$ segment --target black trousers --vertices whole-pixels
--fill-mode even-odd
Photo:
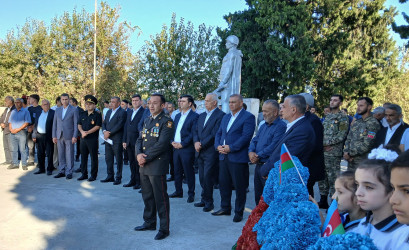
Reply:
[[[80,159],[79,158],[81,154],[81,141],[82,139],[80,135],[78,138],[77,136],[76,149],[76,156],[75,154],[76,159]]]
[[[217,175],[218,167],[219,162],[217,153],[211,153],[201,152],[197,158],[197,162],[199,170],[199,176],[200,184],[202,188],[201,197],[201,201],[205,203],[207,207],[208,206],[213,205],[213,190],[215,182],[214,182]],[[214,150],[213,147],[208,150]]]
[[[132,142],[131,144],[127,146],[126,152],[128,156],[130,169],[131,171],[131,178],[129,183],[133,184],[134,185],[140,185],[141,181],[140,183],[139,165],[136,160],[135,149],[135,144],[132,145]]]
[[[174,149],[173,157],[175,170],[175,188],[177,194],[183,194],[182,181],[183,183],[183,172],[186,178],[188,187],[188,196],[190,197],[195,195],[195,176],[193,164],[194,164],[194,150],[186,149]]]
[[[245,207],[246,199],[246,191],[249,181],[249,168],[248,163],[238,163],[230,162],[227,155],[224,160],[220,160],[219,163],[220,165],[219,186],[221,197],[221,208],[224,210],[231,210],[231,203],[232,187],[235,187],[236,196],[234,213],[242,216]]]
[[[115,157],[117,164],[117,170],[116,174],[115,179],[120,180],[122,179],[123,159],[123,145],[121,141],[116,142],[115,140],[112,145],[107,142],[105,144],[105,159],[107,166],[107,178],[114,178],[115,173],[114,170],[114,157]]]
[[[174,176],[174,169],[173,154],[173,150],[171,150],[170,153],[170,169],[169,173],[173,178]]]
[[[170,215],[169,198],[167,192],[167,184],[165,175],[141,175],[142,197],[145,205],[144,210],[143,217],[145,224],[149,226],[156,225],[156,214],[158,214],[160,222],[159,230],[165,232],[169,232],[169,219]]]
[[[52,141],[52,137],[47,139],[45,134],[41,134],[37,133],[36,142],[37,149],[38,167],[40,171],[45,171],[45,159],[47,154],[47,171],[53,171],[54,167],[53,162],[54,144]]]
[[[81,145],[80,143],[81,149],[80,148],[81,154],[81,171],[82,175],[88,176],[88,168],[87,170],[88,162],[88,155],[90,155],[91,161],[91,177],[97,178],[98,168],[98,137],[92,137],[88,138],[86,137],[81,139]]]
[[[261,176],[260,169],[263,165],[265,163],[258,163],[255,168],[254,175],[254,183],[255,201],[257,206],[259,202],[262,195],[266,180]]]

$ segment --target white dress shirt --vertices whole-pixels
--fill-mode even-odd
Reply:
[[[387,128],[387,131],[384,143],[384,145],[387,145],[393,135],[396,131],[397,129],[401,124],[401,122],[399,122],[399,123],[395,125],[394,125],[391,129],[389,125]]]
[[[112,109],[111,116],[110,114],[109,121],[110,121],[118,109],[122,107],[118,106],[116,109]]]
[[[210,111],[206,110],[208,109],[205,110],[206,114],[207,114],[205,119],[204,126],[205,126],[208,120],[211,116],[217,107],[212,110]]]
[[[46,123],[49,112],[50,111],[46,112],[42,111],[38,119],[37,130],[37,132],[41,134],[45,134],[46,132]]]
[[[139,111],[140,107],[139,108],[135,110],[134,108],[133,110],[131,118],[131,122],[133,120],[137,112]]]
[[[181,142],[181,133],[180,133],[184,123],[187,117],[191,110],[190,108],[189,110],[185,112],[186,113],[181,112],[181,116],[177,126],[174,138],[174,142],[179,143]]]
[[[290,131],[289,130],[294,124],[306,116],[302,116],[293,121],[287,124],[287,127],[286,132]]]
[[[63,110],[62,111],[62,120],[63,120],[68,109],[69,105],[65,108],[62,106]]]

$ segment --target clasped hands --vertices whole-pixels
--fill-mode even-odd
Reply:
[[[226,154],[230,153],[230,149],[229,145],[219,145],[217,148],[218,152],[222,154]]]
[[[137,160],[140,167],[144,167],[144,166],[146,163],[146,159],[144,159],[148,156],[146,154],[142,153],[141,153],[137,155]]]
[[[182,143],[173,142],[171,143],[172,145],[175,149],[180,149],[184,147],[180,144]]]

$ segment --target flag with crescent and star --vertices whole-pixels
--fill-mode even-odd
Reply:
[[[336,200],[333,200],[330,207],[329,207],[326,219],[322,228],[322,237],[327,237],[331,235],[340,234],[345,234],[345,232],[341,219],[338,209],[338,205]]]

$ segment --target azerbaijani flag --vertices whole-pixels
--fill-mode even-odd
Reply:
[[[282,172],[284,172],[289,169],[295,167],[295,165],[285,144],[283,143],[281,147],[280,166],[279,172],[280,176],[280,185],[281,183],[281,176]]]
[[[326,219],[322,228],[322,237],[327,237],[331,235],[340,234],[345,234],[345,232],[337,206],[337,201],[333,200],[330,207],[329,207]]]

